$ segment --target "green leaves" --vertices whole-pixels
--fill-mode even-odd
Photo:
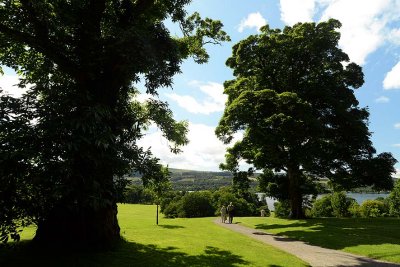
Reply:
[[[196,12],[180,22],[180,26],[184,36],[183,38],[179,39],[181,46],[181,50],[184,57],[193,56],[196,63],[206,63],[209,57],[203,45],[210,44],[219,44],[225,41],[230,41],[230,38],[225,31],[222,30],[223,25],[220,21],[216,21],[209,18],[201,19],[200,14]]]
[[[146,104],[148,118],[156,124],[160,128],[163,133],[163,135],[167,140],[171,142],[170,146],[171,152],[175,153],[179,153],[181,150],[178,148],[188,143],[187,135],[188,131],[188,124],[186,121],[176,122],[173,118],[172,111],[168,107],[167,103],[161,101],[153,100],[149,100]]]
[[[288,188],[294,214],[301,217],[301,194],[306,192],[311,180],[317,177],[326,177],[350,188],[356,184],[374,184],[377,188],[390,187],[390,174],[393,170],[394,161],[389,156],[373,158],[375,152],[370,140],[370,134],[367,127],[369,113],[367,109],[359,107],[353,89],[361,87],[364,81],[361,67],[353,63],[344,64],[350,59],[338,46],[340,35],[337,30],[341,25],[339,21],[333,19],[320,23],[298,23],[291,27],[287,26],[282,31],[278,29],[270,29],[268,25],[264,26],[259,35],[252,35],[233,46],[233,53],[226,63],[234,71],[235,79],[225,82],[224,86],[228,99],[224,113],[216,130],[217,137],[227,144],[231,142],[235,133],[242,132],[244,137],[227,150],[226,163],[221,165],[224,169],[237,170],[238,163],[243,159],[262,170],[271,169],[277,172],[286,172],[288,175],[265,175],[269,181],[265,188],[276,196],[283,194],[278,192]]]

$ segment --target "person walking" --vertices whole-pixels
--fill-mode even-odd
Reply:
[[[265,209],[261,209],[261,217],[266,217],[266,213]]]
[[[226,222],[227,216],[227,209],[224,204],[223,206],[222,204],[221,210],[220,208],[221,218],[221,222],[224,223]]]
[[[234,215],[234,207],[232,202],[229,202],[231,203],[227,206],[228,218],[229,216],[228,223],[231,224],[232,224]]]

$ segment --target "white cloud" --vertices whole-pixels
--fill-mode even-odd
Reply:
[[[400,169],[396,169],[396,173],[394,175],[395,178],[400,179]]]
[[[389,98],[384,96],[382,96],[378,97],[376,100],[375,98],[375,102],[380,103],[387,103],[391,100]]]
[[[388,40],[397,45],[400,45],[400,28],[396,28],[398,29],[392,29],[388,35]]]
[[[342,24],[342,28],[340,29],[341,37],[339,45],[349,56],[351,60],[361,65],[365,64],[367,56],[385,43],[386,40],[395,43],[400,43],[400,30],[392,30],[388,28],[390,24],[400,19],[400,0],[382,0],[376,1],[354,0],[306,0],[302,1],[294,0],[280,0],[281,12],[281,20],[287,24],[292,25],[299,22],[313,21],[314,16],[321,14],[321,22],[330,18],[334,18],[340,20]]]
[[[399,147],[400,149],[400,144],[394,144],[391,146],[395,147]]]
[[[146,101],[151,99],[155,99],[155,97],[153,95],[145,93],[141,93],[143,94],[139,94],[133,98],[135,99],[135,100],[141,103],[147,102]]]
[[[297,0],[280,0],[281,20],[287,24],[291,26],[299,22],[312,22],[314,14],[316,5],[315,0],[305,0],[301,1]]]
[[[9,94],[14,97],[21,97],[23,93],[27,92],[26,91],[26,89],[20,88],[16,85],[19,83],[19,79],[17,75],[9,75],[5,74],[7,75],[0,76],[0,87],[3,91],[3,93]]]
[[[326,20],[329,18],[334,18],[340,20],[343,25],[340,30],[341,34],[341,38],[339,42],[340,47],[349,55],[351,60],[361,65],[364,64],[368,55],[373,52],[385,42],[386,27],[389,21],[396,19],[396,16],[392,16],[393,13],[394,1],[388,0],[375,1],[355,0],[331,0],[324,12],[321,20]]]
[[[217,138],[214,132],[216,128],[202,124],[189,123],[189,128],[188,139],[190,140],[188,145],[182,147],[182,153],[176,154],[171,153],[168,147],[168,142],[162,135],[160,131],[153,131],[140,140],[139,144],[145,148],[151,147],[154,156],[160,158],[162,163],[168,165],[172,168],[188,169],[193,170],[218,171],[220,163],[224,162],[224,156],[226,152],[226,146],[219,140]],[[240,134],[236,136],[239,138]]]
[[[394,128],[399,129],[400,129],[400,123],[395,123],[394,126]]]
[[[400,89],[400,62],[398,62],[386,75],[384,81],[383,80],[383,85],[384,89],[388,90],[391,89]]]
[[[263,26],[267,24],[267,22],[265,18],[258,12],[254,13],[250,13],[247,17],[248,18],[243,19],[238,27],[238,31],[241,32],[242,32],[247,28],[256,28],[257,30],[257,31]]]
[[[179,95],[175,93],[170,93],[166,94],[167,97],[177,102],[179,106],[183,108],[189,112],[197,114],[205,114],[207,115],[215,112],[219,112],[224,110],[226,99],[227,101],[227,96],[223,94],[223,85],[213,82],[209,82],[205,83],[197,81],[193,81],[189,83],[189,84],[200,89],[204,93],[206,97],[201,102],[196,99],[192,96],[186,95]]]

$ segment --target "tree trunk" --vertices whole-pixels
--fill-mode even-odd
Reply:
[[[300,190],[300,186],[299,182],[300,176],[300,172],[298,168],[293,166],[288,167],[289,190],[289,197],[290,201],[291,213],[289,217],[295,219],[300,219],[305,218],[304,213],[302,207],[302,194]]]
[[[76,101],[78,107],[74,115],[77,126],[72,130],[77,148],[72,148],[68,159],[71,164],[71,176],[62,180],[63,185],[68,192],[61,192],[62,198],[39,224],[34,241],[43,246],[56,246],[75,249],[99,250],[112,248],[121,238],[117,217],[117,207],[113,189],[113,178],[115,174],[115,162],[119,163],[118,158],[118,153],[115,143],[115,137],[118,133],[117,129],[118,114],[114,114],[117,96],[114,89],[106,85],[98,85],[101,81],[105,82],[100,78],[91,80],[85,76],[78,85],[82,94]],[[93,112],[93,110],[99,110],[104,112]],[[102,139],[98,136],[108,136]]]
[[[98,250],[110,249],[121,239],[120,234],[120,228],[117,219],[117,205],[115,204],[100,208],[82,208],[77,205],[73,208],[60,205],[55,207],[46,219],[39,223],[34,241],[42,246],[49,247],[59,247],[71,249]]]

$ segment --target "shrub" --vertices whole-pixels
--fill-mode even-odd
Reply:
[[[356,218],[361,217],[361,213],[360,206],[357,202],[358,201],[353,201],[350,205],[348,209],[349,213],[350,213],[351,217]]]
[[[183,217],[182,210],[182,202],[180,201],[173,201],[166,205],[163,211],[162,211],[166,218],[172,218]]]
[[[167,209],[170,204],[173,203],[181,201],[179,200],[188,192],[170,191],[166,193],[161,200],[160,206],[160,210],[163,214],[165,210],[166,209]]]
[[[237,198],[233,203],[234,207],[235,205],[235,210],[234,212],[235,216],[249,216],[258,215],[258,213],[257,206],[253,203],[251,203],[247,202],[244,198]]]
[[[340,217],[350,217],[348,216],[358,217],[359,215],[358,205],[355,199],[347,197],[345,192],[336,192],[325,196],[315,201],[310,213],[311,217],[333,217],[331,216]]]
[[[171,195],[168,200],[164,199],[162,203],[162,211],[167,218],[186,217],[186,218],[199,217],[205,217],[214,215],[214,208],[211,202],[211,193],[207,191],[205,192],[195,192],[182,194],[178,193],[171,199]]]
[[[360,208],[361,214],[364,217],[380,217],[384,216],[386,212],[384,203],[382,201],[376,200],[367,200],[363,202]]]
[[[189,193],[182,197],[181,201],[183,216],[188,218],[197,217],[205,217],[214,215],[215,210],[211,202],[211,193],[206,191],[207,192],[195,192]]]
[[[314,203],[314,204],[311,209],[310,214],[313,217],[332,217],[333,215],[333,211],[331,201],[332,195],[326,195],[321,198],[316,200]]]
[[[350,214],[348,210],[350,206],[353,202],[352,198],[347,197],[345,192],[336,192],[332,194],[331,202],[332,206],[332,212],[335,217],[348,217],[351,215]]]
[[[388,198],[389,213],[391,217],[392,216],[400,217],[400,179],[398,179],[395,184],[395,185],[390,194]]]
[[[288,218],[290,213],[290,204],[288,200],[283,200],[285,201],[279,201],[274,203],[274,204],[275,212],[274,210],[275,217],[282,218]]]
[[[160,204],[162,213],[168,218],[183,217],[191,218],[192,217],[206,217],[220,214],[220,209],[222,205],[226,206],[231,202],[233,203],[235,216],[250,216],[259,215],[259,210],[258,208],[260,203],[256,197],[247,199],[239,198],[229,190],[231,188],[222,188],[212,193],[209,191],[204,191],[188,193],[174,192],[168,192],[163,198]]]
[[[132,186],[127,187],[124,192],[123,195],[123,203],[140,204],[153,204],[154,202],[154,197],[151,191],[142,187],[143,186],[130,185]]]

